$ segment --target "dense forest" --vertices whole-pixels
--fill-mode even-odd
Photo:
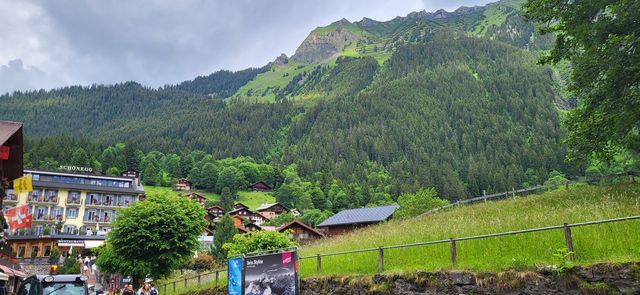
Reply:
[[[387,22],[361,21],[323,29],[350,30],[359,35],[357,43],[344,45],[345,55],[317,64],[301,64],[293,60],[276,61],[263,67],[236,72],[222,71],[179,84],[153,89],[131,82],[109,86],[99,85],[13,93],[0,96],[0,118],[24,122],[27,138],[26,162],[28,167],[49,168],[62,164],[86,164],[111,175],[132,166],[121,158],[130,159],[143,174],[147,184],[168,185],[176,178],[187,177],[203,189],[222,192],[217,179],[227,165],[242,170],[237,159],[270,168],[269,176],[244,178],[243,184],[265,177],[280,189],[279,199],[292,205],[301,200],[311,201],[317,209],[335,209],[391,202],[403,192],[415,192],[422,188],[435,187],[441,196],[451,200],[545,182],[551,171],[561,171],[569,175],[583,174],[587,163],[566,164],[560,113],[557,102],[561,100],[557,73],[550,68],[537,65],[537,49],[546,47],[551,38],[537,36],[507,0],[507,5],[456,11],[440,18],[421,12]],[[273,93],[277,99],[273,102],[238,98],[238,92],[250,82],[260,94]],[[610,169],[599,164],[592,172]],[[488,25],[497,18],[502,19],[502,23]],[[521,34],[534,34],[525,40]]]

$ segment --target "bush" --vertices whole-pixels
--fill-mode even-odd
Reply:
[[[228,251],[228,257],[231,257],[235,255],[244,254],[260,251],[281,249],[296,246],[297,244],[290,239],[287,234],[274,231],[256,231],[245,234],[238,234],[233,237],[233,243],[227,243],[223,245],[223,248]]]
[[[205,253],[199,252],[193,259],[192,263],[192,267],[195,271],[200,272],[206,271],[208,270],[212,270],[220,266],[218,264],[212,256]]]
[[[53,248],[51,251],[50,255],[48,260],[50,264],[56,264],[59,262],[60,256],[60,252],[58,248]]]
[[[437,197],[437,192],[433,187],[428,189],[422,189],[414,194],[409,193],[405,193],[400,196],[397,201],[400,206],[394,214],[394,218],[406,218],[416,216],[429,210],[443,206],[448,204],[448,201]]]

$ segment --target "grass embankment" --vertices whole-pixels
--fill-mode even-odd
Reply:
[[[254,210],[264,203],[275,203],[275,198],[271,193],[261,192],[245,191],[241,191],[236,194],[238,194],[238,198],[236,201],[244,204],[252,210]],[[145,193],[149,195],[159,194],[163,193],[174,194],[181,194],[185,191],[176,191],[171,188],[167,187],[148,186],[144,186]],[[219,201],[220,197],[219,195],[214,193],[208,192],[201,192],[197,192],[204,194],[207,199],[214,202]]]
[[[167,279],[157,282],[157,287],[162,295],[166,295],[190,293],[206,289],[211,289],[216,287],[215,274],[210,272],[205,272],[200,274],[200,284],[198,284],[198,274],[188,273],[190,274],[179,275],[173,276]],[[227,284],[227,274],[225,270],[218,273],[218,282],[217,284],[218,288],[225,288]],[[186,277],[187,283],[186,288],[184,281]],[[175,291],[174,286],[173,282],[175,282]]]
[[[466,206],[404,221],[397,220],[355,231],[334,239],[326,239],[300,248],[300,256],[307,256],[317,254],[419,242],[503,232],[555,225],[636,215],[640,215],[640,184],[617,184],[613,185],[587,185],[530,196]],[[564,230],[556,230],[457,242],[457,268],[478,271],[494,271],[510,268],[525,268],[543,264],[557,264],[554,253],[565,247]],[[585,264],[600,262],[640,261],[640,220],[629,221],[572,228],[573,240],[576,263]],[[449,243],[384,250],[384,271],[438,270],[451,268]],[[377,251],[363,253],[322,257],[322,274],[373,273],[377,271]],[[316,259],[305,259],[300,261],[302,276],[316,275]]]

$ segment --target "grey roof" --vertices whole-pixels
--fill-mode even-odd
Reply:
[[[318,227],[352,224],[369,223],[384,221],[393,215],[395,209],[400,207],[397,205],[390,205],[388,206],[384,206],[364,208],[352,209],[344,210],[327,219],[318,225]]]
[[[255,210],[258,211],[265,210],[276,205],[280,205],[286,209],[287,210],[289,209],[287,208],[283,205],[278,202],[274,203],[269,203],[263,204]]]
[[[12,136],[22,127],[22,124],[17,122],[7,121],[0,121],[0,145],[4,144]]]
[[[86,184],[68,183],[49,182],[43,181],[36,181],[32,181],[34,187],[43,188],[57,188],[73,190],[81,190],[103,192],[128,193],[144,193],[144,191],[136,188],[133,185],[128,188],[123,187],[103,186]]]

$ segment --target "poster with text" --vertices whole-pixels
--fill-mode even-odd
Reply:
[[[285,252],[281,253],[245,258],[244,287],[244,295],[298,295],[298,280],[297,273],[298,269],[297,252]]]
[[[243,262],[242,258],[234,258],[228,260],[228,295],[239,295],[243,294],[242,291],[242,270]]]

